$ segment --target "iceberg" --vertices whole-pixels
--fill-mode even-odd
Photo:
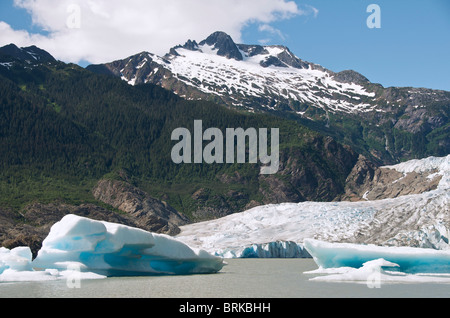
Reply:
[[[59,222],[53,225],[36,258],[32,261],[32,253],[30,247],[20,247],[10,250],[4,247],[0,247],[0,282],[45,281],[63,279],[100,279],[112,276],[182,275],[214,273],[220,271],[225,264],[222,258],[212,255],[201,249],[193,249],[185,244],[165,235],[156,234],[123,225],[93,220],[73,215],[67,215]]]
[[[55,280],[60,276],[58,272],[53,270],[39,271],[40,272],[33,271],[32,264],[32,253],[30,247],[18,247],[10,250],[1,246],[0,251],[0,282],[10,282],[33,281]]]
[[[399,265],[382,259],[376,259],[365,263],[359,268],[345,267],[324,269],[323,267],[312,271],[304,272],[304,274],[309,275],[315,274],[320,275],[310,279],[311,281],[340,282],[365,283],[368,288],[381,288],[381,283],[450,283],[450,274],[439,274],[421,273],[411,274],[400,272],[398,270]]]
[[[304,246],[312,256],[319,268],[318,270],[306,273],[313,274],[331,274],[333,275],[322,277],[316,277],[315,280],[338,281],[359,281],[374,278],[373,274],[378,274],[377,279],[388,281],[419,282],[450,282],[450,251],[428,249],[407,247],[390,247],[370,245],[361,245],[346,243],[331,243],[310,239],[304,240]],[[391,268],[386,272],[385,267]]]
[[[173,238],[166,235],[150,233],[143,230],[109,222],[97,221],[73,215],[67,215],[59,222],[53,225],[36,258],[32,263],[32,268],[41,270],[50,269],[55,269],[59,271],[64,271],[71,267],[79,268],[82,272],[88,272],[109,277],[114,276],[174,275],[215,273],[221,270],[224,265],[223,259],[212,255],[201,249],[195,250]]]
[[[31,265],[32,253],[30,247],[18,247],[14,249],[10,250],[4,247],[0,247],[0,275],[6,270],[25,271],[31,270]]]

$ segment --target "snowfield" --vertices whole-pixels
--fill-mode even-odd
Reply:
[[[318,65],[303,61],[290,52],[287,47],[279,46],[261,46],[261,51],[255,54],[238,49],[243,59],[239,60],[219,55],[216,46],[205,44],[197,45],[193,48],[176,47],[168,54],[163,57],[147,52],[130,57],[119,71],[119,76],[130,85],[153,82],[155,75],[161,70],[167,70],[176,80],[204,93],[221,97],[228,96],[235,106],[248,107],[250,111],[254,107],[248,105],[249,100],[255,98],[261,101],[270,96],[276,102],[283,100],[290,100],[311,104],[331,112],[357,113],[378,110],[374,92],[368,92],[364,86],[354,83],[339,81],[335,79],[335,74]],[[261,102],[259,106],[268,109],[274,109],[273,102]],[[282,62],[278,59],[282,55],[292,62]],[[129,70],[129,65],[135,65],[133,70]],[[185,97],[183,94],[174,90],[175,93]],[[277,60],[275,64],[267,62]]]
[[[257,97],[263,97],[267,95],[267,90],[273,94],[303,102],[308,102],[317,105],[327,106],[332,109],[348,112],[373,110],[375,106],[357,102],[362,96],[369,97],[374,97],[375,93],[368,93],[362,86],[351,83],[336,82],[329,73],[321,70],[295,68],[291,66],[283,67],[270,66],[266,68],[261,67],[260,63],[285,51],[285,49],[275,46],[266,46],[267,54],[257,55],[250,57],[242,50],[243,62],[226,58],[218,55],[212,46],[205,44],[198,47],[199,50],[195,51],[180,48],[176,50],[179,55],[168,63],[162,60],[158,61],[182,80],[186,78],[196,78],[202,84],[198,87],[201,91],[221,96],[221,92],[214,89],[221,86],[227,90],[232,87],[243,95],[249,95]],[[319,97],[317,93],[312,95],[311,90],[317,89],[317,85],[321,85],[327,95]],[[352,103],[342,100],[337,100],[332,96],[336,94],[355,99]],[[194,85],[189,81],[183,81],[188,85]]]

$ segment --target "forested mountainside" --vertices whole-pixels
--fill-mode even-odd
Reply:
[[[254,114],[233,110],[205,101],[188,101],[153,84],[131,86],[117,78],[95,74],[76,65],[50,60],[42,61],[3,54],[0,69],[2,118],[0,124],[2,197],[1,206],[17,210],[36,200],[46,203],[58,200],[72,203],[95,202],[91,190],[101,178],[119,179],[141,188],[157,198],[165,200],[181,212],[195,219],[211,218],[241,210],[250,205],[290,201],[315,200],[330,200],[343,191],[345,179],[358,159],[357,153],[329,137],[322,135],[292,121],[265,114]],[[174,164],[171,159],[171,150],[175,143],[170,139],[174,128],[185,127],[191,130],[195,119],[202,119],[204,127],[216,127],[224,131],[228,127],[280,128],[280,169],[276,175],[259,175],[259,164]]]
[[[200,42],[189,40],[183,45],[176,46],[163,56],[142,52],[124,59],[104,64],[87,66],[89,70],[118,77],[132,85],[151,83],[161,86],[186,99],[200,100],[210,100],[228,107],[253,112],[269,113],[294,120],[314,130],[333,137],[340,142],[351,146],[360,153],[382,164],[391,164],[433,155],[444,156],[450,153],[449,129],[450,103],[450,92],[423,88],[401,87],[384,87],[371,81],[352,69],[336,73],[317,64],[302,60],[284,46],[267,46],[243,44],[236,44],[230,36],[222,32],[216,32]]]

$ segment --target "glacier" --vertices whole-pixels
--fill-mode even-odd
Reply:
[[[404,173],[432,173],[428,178],[441,177],[439,184],[435,190],[422,193],[374,201],[344,202],[308,202],[275,204],[257,207],[243,212],[215,220],[182,226],[177,238],[190,245],[204,248],[211,253],[227,258],[313,258],[319,269],[304,274],[317,274],[310,280],[321,281],[342,281],[361,282],[369,284],[384,282],[419,283],[450,283],[450,203],[450,155],[442,158],[432,157],[385,167]],[[365,242],[366,238],[382,243],[377,245]],[[391,218],[402,221],[395,223],[390,223]]]
[[[415,172],[433,172],[433,176],[441,176],[437,189],[419,194],[415,194],[380,200],[351,202],[307,202],[274,204],[256,207],[243,212],[230,215],[219,219],[182,226],[181,231],[176,238],[191,246],[204,249],[213,254],[227,258],[260,257],[311,257],[303,245],[303,241],[310,238],[329,242],[368,243],[357,240],[363,235],[370,240],[377,238],[377,245],[406,246],[444,250],[450,249],[449,241],[450,235],[450,155],[441,158],[431,157],[419,160],[414,160],[388,167],[404,173]],[[386,222],[390,217],[403,222],[393,224]]]
[[[216,273],[225,265],[222,258],[212,255],[201,249],[193,249],[171,237],[165,235],[152,233],[142,230],[118,224],[94,220],[74,215],[67,215],[53,225],[35,259],[31,260],[32,256],[31,251],[28,247],[21,247],[11,250],[3,248],[0,251],[0,282],[11,281],[49,280],[67,278],[75,271],[80,279],[90,279],[117,276],[177,275]]]
[[[320,237],[326,240],[334,240],[351,236],[361,225],[370,221],[377,210],[361,202],[336,202],[330,203],[304,202],[302,203],[287,203],[257,207],[241,213],[234,214],[215,220],[192,224],[180,227],[181,233],[175,237],[179,240],[191,246],[204,249],[213,254],[227,258],[260,257],[278,257],[286,253],[292,257],[297,254],[297,256],[310,257],[303,247],[303,239],[308,238]],[[282,244],[276,242],[290,242]],[[295,249],[299,252],[291,252]]]
[[[182,226],[181,233],[177,235],[177,239],[191,246],[204,249],[213,254],[227,258],[261,257],[310,257],[308,252],[303,245],[304,239],[313,238],[330,242],[346,242],[357,241],[359,234],[372,229],[377,225],[381,224],[382,230],[388,232],[392,231],[392,236],[386,240],[385,244],[398,244],[394,241],[410,243],[417,242],[418,247],[430,247],[443,250],[450,249],[449,240],[449,229],[446,221],[449,217],[449,192],[440,191],[426,193],[376,201],[344,202],[315,202],[287,203],[257,207],[241,213],[231,215],[215,220]],[[416,222],[419,226],[423,221],[423,226],[416,230],[408,230],[385,228],[387,224],[379,223],[377,215],[385,213],[405,218],[405,222]]]

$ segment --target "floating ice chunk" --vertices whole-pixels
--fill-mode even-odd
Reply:
[[[0,250],[0,274],[7,270],[22,271],[26,271],[31,270],[32,253],[30,247],[18,247],[11,250],[3,247]]]
[[[320,268],[316,270],[303,273],[305,274],[331,274],[326,276],[318,276],[311,279],[311,280],[324,281],[353,281],[372,282],[376,281],[381,280],[381,275],[387,276],[385,271],[384,271],[383,267],[399,267],[399,265],[382,259],[377,259],[364,263],[361,268],[346,267],[332,268],[326,269]],[[387,277],[383,277],[385,281]],[[402,273],[398,274],[402,276]]]
[[[426,273],[409,274],[397,271],[399,265],[382,259],[377,259],[364,263],[361,268],[346,267],[325,269],[321,268],[313,271],[306,272],[303,274],[316,274],[321,275],[312,278],[309,280],[316,281],[339,282],[354,282],[365,283],[370,288],[380,288],[382,283],[450,283],[450,274],[424,274]]]
[[[43,242],[42,248],[33,262],[33,267],[44,269],[56,269],[60,271],[66,270],[68,266],[77,265],[82,272],[90,272],[101,275],[109,276],[175,274],[191,274],[212,273],[220,271],[224,265],[222,258],[214,256],[202,250],[195,250],[175,239],[165,235],[156,234],[122,225],[93,220],[73,215],[68,215],[52,227],[48,236]]]
[[[371,245],[362,245],[343,243],[330,243],[309,239],[304,239],[304,246],[311,255],[318,266],[324,269],[344,267],[360,268],[364,266],[364,263],[378,259],[384,259],[384,260],[398,265],[398,270],[407,273],[441,273],[450,274],[450,250],[437,250],[407,247],[386,247]]]
[[[27,271],[21,271],[10,269],[6,269],[0,276],[0,282],[19,282],[42,281],[47,281],[56,280],[61,278],[58,271],[47,270],[45,271],[35,271],[31,270]]]
[[[32,281],[55,280],[59,275],[57,271],[43,271],[37,272],[32,269],[32,253],[29,247],[18,247],[11,250],[3,247],[0,250],[0,282],[11,282]]]

